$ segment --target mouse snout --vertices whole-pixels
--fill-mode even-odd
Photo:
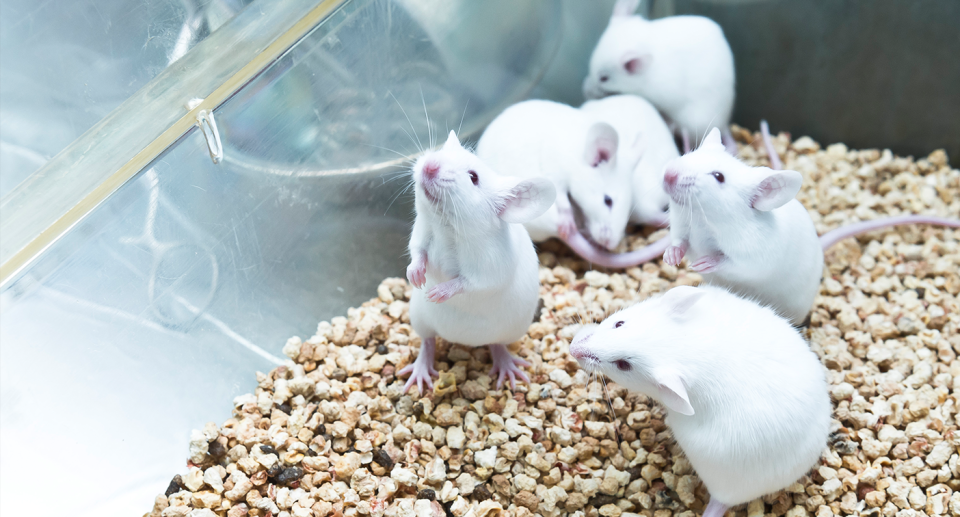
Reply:
[[[438,175],[440,168],[439,163],[431,161],[423,164],[422,171],[424,179],[434,179]]]
[[[594,237],[597,244],[608,250],[614,249],[620,243],[614,240],[612,229],[608,226],[604,225],[597,230]]]
[[[677,182],[679,177],[679,172],[675,169],[669,168],[664,171],[664,187],[669,190],[675,186]]]
[[[590,362],[600,362],[596,355],[589,351],[584,344],[585,338],[570,345],[569,352],[576,360],[583,362],[585,361]]]

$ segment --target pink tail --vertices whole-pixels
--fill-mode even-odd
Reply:
[[[711,499],[703,513],[701,517],[722,517],[727,512],[728,506],[722,503],[711,497]]]
[[[843,239],[881,228],[912,224],[930,224],[947,227],[960,228],[960,219],[951,219],[933,216],[916,215],[888,217],[851,224],[831,231],[821,236],[820,240],[824,251]]]
[[[779,156],[773,146],[772,140],[769,132],[769,128],[767,122],[761,119],[760,126],[763,141],[766,148],[771,165],[771,168],[775,170],[782,170],[783,166]]]
[[[598,249],[577,231],[565,241],[568,246],[582,258],[592,263],[609,268],[623,269],[641,264],[661,257],[669,244],[669,237],[665,237],[639,250],[617,254],[612,254]]]

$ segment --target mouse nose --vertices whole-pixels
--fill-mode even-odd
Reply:
[[[667,169],[664,174],[664,186],[668,188],[674,187],[676,185],[679,175],[679,173],[674,169]]]
[[[424,164],[422,169],[424,177],[427,179],[432,179],[436,177],[439,172],[439,165],[435,162],[428,162]]]

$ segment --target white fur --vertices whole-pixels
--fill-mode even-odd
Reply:
[[[570,348],[585,369],[597,369],[627,389],[643,393],[666,405],[668,415],[665,421],[714,500],[732,507],[787,487],[815,465],[826,445],[832,410],[822,364],[794,328],[772,311],[714,286],[695,287],[676,287],[663,296],[647,300],[608,317],[599,325],[579,332]],[[626,361],[629,371],[621,370],[616,361]]]
[[[651,102],[679,130],[685,130],[692,138],[703,133],[710,126],[728,127],[735,98],[735,79],[733,55],[720,27],[710,19],[699,16],[672,16],[655,20],[647,20],[638,15],[623,15],[629,8],[615,10],[590,59],[590,71],[583,84],[584,95],[588,98],[599,98],[612,93],[628,93],[640,95]],[[641,65],[632,74],[624,65],[636,58]]]
[[[632,173],[633,193],[633,205],[630,221],[640,224],[658,224],[664,220],[669,199],[663,188],[663,170],[667,162],[680,156],[671,132],[655,107],[641,97],[630,95],[616,95],[597,100],[591,100],[582,105],[580,109],[596,118],[612,125],[622,140],[617,162],[622,166],[636,160]],[[638,162],[635,156],[641,152]]]
[[[470,346],[513,343],[524,335],[532,321],[539,297],[538,259],[528,233],[521,224],[510,224],[507,220],[524,221],[538,216],[553,203],[555,192],[553,185],[542,177],[524,180],[499,175],[474,155],[462,147],[452,132],[441,150],[423,155],[414,166],[417,214],[409,245],[411,257],[425,252],[427,257],[426,283],[422,289],[414,289],[411,300],[410,317],[413,328],[423,338],[437,337]],[[458,277],[465,287],[462,292],[441,303],[428,301],[425,294],[435,285]],[[438,179],[444,182],[431,200],[424,188],[423,169],[427,163],[439,165]],[[468,171],[477,172],[479,185],[472,183]]]
[[[540,217],[525,224],[533,239],[538,242],[557,236],[562,212],[570,209],[570,197],[583,213],[587,232],[597,244],[612,250],[623,239],[632,204],[630,184],[630,171],[617,167],[617,156],[620,143],[613,126],[593,119],[576,108],[550,101],[528,100],[509,107],[490,124],[478,142],[477,155],[499,173],[526,178],[545,177],[554,182],[558,195],[556,204]],[[599,146],[609,152],[610,158],[594,167],[592,163]],[[605,206],[604,195],[613,199],[612,207]]]
[[[754,298],[771,307],[796,324],[801,324],[809,312],[819,288],[824,263],[823,252],[814,226],[805,208],[794,197],[800,186],[800,174],[793,171],[774,171],[765,167],[749,167],[724,151],[718,130],[713,129],[699,149],[670,162],[666,169],[679,175],[678,184],[686,187],[673,196],[670,205],[671,240],[674,246],[688,245],[686,256],[689,265],[706,256],[721,254],[724,259],[715,272],[702,273],[705,281]],[[779,207],[764,211],[755,207],[763,204],[758,197],[759,188],[767,178],[782,178],[789,178],[791,182],[780,195]],[[725,181],[719,184],[712,172],[722,172]]]

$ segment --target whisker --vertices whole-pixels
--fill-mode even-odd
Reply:
[[[405,111],[403,107],[399,102],[391,90],[389,93],[394,99],[398,106],[401,110],[409,124],[413,133],[416,137],[416,144],[420,152],[424,152],[424,149],[417,133],[416,132],[411,120]]]
[[[457,131],[458,139],[461,132],[463,121],[464,120],[466,111],[469,104],[469,98],[468,98],[465,104],[465,108],[464,108],[459,126]]]

